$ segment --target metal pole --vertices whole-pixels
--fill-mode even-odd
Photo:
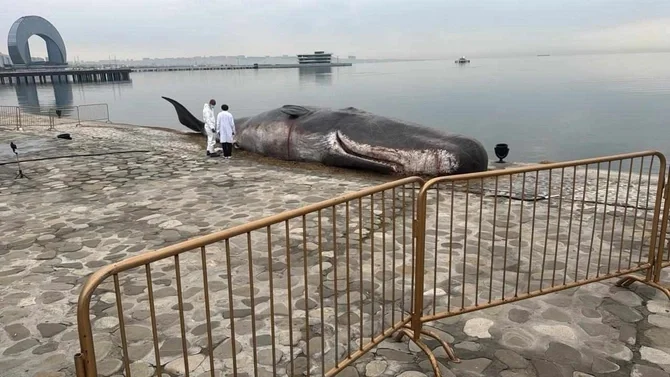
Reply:
[[[49,121],[49,130],[54,130],[55,128],[55,122],[54,115],[54,111],[52,110],[53,111],[49,111],[48,115]]]
[[[652,233],[654,238],[659,237],[657,246],[658,250],[655,259],[653,269],[653,282],[660,283],[661,274],[664,262],[663,260],[664,254],[664,242],[668,227],[668,217],[670,214],[670,201],[667,197],[670,192],[670,186],[665,181],[664,175],[666,168],[664,164],[660,170],[659,168],[659,186],[664,185],[666,186],[662,188],[663,196],[665,199],[661,215],[662,220],[661,221],[660,234]],[[657,206],[661,200],[657,198]],[[654,253],[654,250],[650,248],[650,253]],[[657,191],[657,196],[661,195]],[[647,275],[648,279],[649,281],[649,275]],[[665,162],[663,159],[662,164]],[[670,180],[669,176],[667,180]]]
[[[77,353],[74,357],[75,371],[75,376],[78,377],[86,377],[85,364],[85,362],[81,353]]]
[[[426,204],[427,190],[431,187],[430,182],[424,184],[420,189],[416,205],[417,209],[417,217],[413,221],[412,231],[416,244],[416,256],[414,270],[414,296],[412,312],[411,326],[415,342],[420,341],[422,327],[423,305],[425,258],[425,237],[426,215]]]

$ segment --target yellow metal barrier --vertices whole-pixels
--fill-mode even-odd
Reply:
[[[224,375],[257,375],[261,367],[266,373],[295,375],[299,374],[332,376],[409,323],[413,294],[414,226],[416,195],[423,181],[415,177],[392,182],[253,222],[124,260],[102,268],[90,277],[81,291],[77,313],[81,352],[74,357],[78,377],[97,376],[97,367],[93,329],[106,324],[91,323],[91,306],[108,307],[109,318],[101,320],[114,325],[113,341],[120,346],[115,357],[122,360],[124,374],[130,377],[134,362],[141,360],[155,368],[156,376],[164,372],[183,375],[220,372]]]
[[[435,356],[422,340],[423,335],[437,340],[454,362],[459,360],[449,345],[424,327],[423,323],[621,276],[618,285],[627,286],[638,281],[670,293],[660,283],[661,269],[670,265],[670,254],[663,251],[668,222],[670,186],[665,186],[666,158],[660,153],[651,151],[591,159],[436,178],[425,183],[418,177],[406,178],[308,206],[127,259],[105,267],[93,274],[81,290],[77,311],[81,352],[74,357],[78,377],[90,377],[98,375],[93,328],[115,328],[112,341],[119,345],[124,374],[129,377],[136,361],[151,365],[158,376],[165,372],[173,375],[258,374],[261,369],[274,375],[335,375],[388,337],[410,337],[428,356],[437,377],[441,375]],[[91,324],[92,306],[110,315]]]
[[[554,292],[602,280],[626,275],[618,284],[628,285],[637,280],[656,287],[654,268],[661,265],[655,262],[656,250],[661,256],[662,246],[657,244],[658,229],[666,229],[667,216],[663,216],[663,225],[659,228],[659,220],[666,167],[665,157],[657,152],[642,152],[577,161],[524,167],[432,179],[423,186],[418,199],[417,260],[412,330],[416,341],[420,338],[423,323]],[[644,278],[629,274],[644,271]]]

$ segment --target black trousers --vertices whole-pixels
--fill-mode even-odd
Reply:
[[[233,147],[232,143],[228,143],[224,142],[222,143],[221,143],[224,157],[231,157],[232,153],[232,147]]]

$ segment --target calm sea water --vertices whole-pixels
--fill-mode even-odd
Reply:
[[[530,57],[498,59],[474,59],[470,64],[459,66],[451,60],[445,61],[363,64],[340,68],[186,72],[134,73],[130,83],[0,86],[0,105],[45,106],[108,103],[112,121],[131,124],[161,126],[187,130],[178,123],[175,111],[161,96],[172,97],[180,102],[200,118],[203,104],[210,98],[229,105],[235,117],[248,116],[286,104],[316,105],[336,108],[352,106],[372,112],[474,137],[483,142],[493,160],[495,143],[509,143],[511,150],[509,161],[567,160],[652,149],[670,153],[670,54],[639,54]]]

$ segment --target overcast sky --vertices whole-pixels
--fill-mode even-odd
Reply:
[[[33,14],[45,17],[60,31],[68,50],[68,60],[107,59],[109,55],[125,58],[226,55],[290,55],[318,50],[326,50],[340,56],[355,55],[361,58],[452,58],[463,55],[481,56],[608,51],[670,51],[670,0],[349,0],[49,0],[1,0],[3,10],[0,14],[0,33],[6,35],[12,23],[21,16]],[[40,39],[34,36],[30,41],[34,56],[44,56],[46,51]],[[7,47],[2,43],[0,51],[7,54]]]

